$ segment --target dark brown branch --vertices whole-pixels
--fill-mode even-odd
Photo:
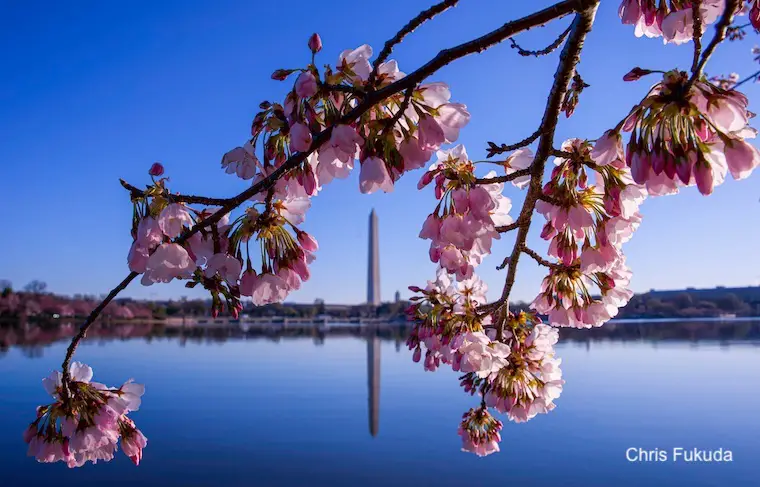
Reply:
[[[693,35],[694,50],[691,71],[693,75],[697,70],[702,47],[701,44],[701,40],[703,32],[703,23],[701,15],[701,0],[693,0],[692,5]]]
[[[373,69],[369,77],[369,86],[373,86],[380,65],[385,62],[392,52],[393,48],[402,41],[405,37],[411,33],[424,23],[432,19],[436,16],[454,6],[460,1],[458,0],[445,0],[423,11],[410,21],[392,38],[385,42],[383,49],[373,63]]]
[[[534,142],[541,134],[541,128],[539,127],[534,133],[522,140],[514,144],[508,145],[503,144],[499,146],[492,142],[488,142],[489,146],[488,150],[487,159],[495,155],[513,151],[527,146]]]
[[[543,201],[544,201],[555,206],[562,206],[559,201],[555,198],[551,196],[547,195],[542,192],[542,193],[538,195],[537,199]]]
[[[757,78],[760,74],[760,70],[759,70],[748,77],[736,83],[731,89],[731,90],[735,90],[736,89],[747,82]]]
[[[520,227],[522,223],[518,220],[508,225],[495,227],[495,230],[500,233],[505,233],[516,229]]]
[[[537,57],[550,54],[560,46],[570,32],[571,28],[569,26],[564,32],[559,35],[557,39],[544,49],[533,51],[523,49],[513,38],[510,39],[511,47],[518,50],[518,54],[525,57],[532,56]]]
[[[561,54],[559,63],[541,124],[542,132],[534,161],[531,166],[532,171],[529,189],[518,220],[521,224],[518,229],[515,246],[509,259],[508,270],[504,288],[500,300],[503,306],[508,306],[508,299],[515,281],[517,265],[526,241],[537,199],[542,193],[542,183],[546,161],[551,154],[562,102],[568,89],[570,81],[575,71],[575,67],[579,61],[585,39],[592,27],[598,5],[598,0],[593,2],[577,14],[572,24],[572,30]],[[503,326],[497,330],[497,339],[501,338],[503,331]]]
[[[700,77],[707,62],[717,47],[719,43],[725,40],[728,27],[732,24],[734,14],[740,2],[739,0],[726,0],[724,13],[716,25],[716,34],[704,50],[701,58],[697,66],[697,69],[693,71],[689,84],[693,84]]]
[[[379,102],[395,94],[414,87],[439,69],[458,59],[474,53],[481,52],[520,32],[545,24],[551,20],[565,16],[578,8],[584,8],[588,5],[593,5],[591,20],[598,0],[565,0],[547,8],[506,24],[476,39],[442,51],[427,63],[405,77],[379,90],[370,93],[355,107],[341,118],[337,124],[345,124],[357,119]],[[278,180],[291,170],[303,163],[308,156],[329,140],[335,125],[326,128],[314,137],[310,148],[306,151],[293,154],[279,167],[268,176],[234,197],[227,199],[225,204],[213,214],[197,223],[177,238],[174,243],[181,244],[205,227],[214,225],[227,214],[254,196],[273,187]],[[96,307],[82,326],[79,333],[73,340],[69,348],[72,350],[63,363],[65,380],[69,381],[68,364],[78,343],[105,306],[136,277],[137,273],[130,273],[119,285],[110,292],[107,298]],[[567,87],[566,83],[560,91],[560,102]],[[573,67],[577,61],[577,53],[574,57]],[[563,60],[567,57],[563,50]]]
[[[230,199],[222,198],[214,198],[190,195],[174,194],[164,191],[161,196],[162,196],[173,201],[191,204],[199,204],[211,206],[221,206],[227,203]],[[143,191],[121,179],[119,180],[121,185],[130,192],[130,198],[135,199],[145,197],[145,191]]]
[[[130,274],[109,293],[106,297],[90,314],[86,319],[73,339],[67,349],[66,355],[62,365],[62,389],[64,401],[68,401],[69,397],[68,385],[70,381],[69,367],[71,359],[76,350],[77,346],[86,335],[87,330],[103,310],[121,291],[125,289],[132,280],[140,274],[131,271]]]
[[[478,178],[475,180],[475,184],[487,184],[502,183],[512,181],[520,177],[526,176],[531,174],[531,165],[528,168],[516,170],[516,171],[507,175],[488,178]]]
[[[526,254],[533,258],[537,263],[543,266],[552,268],[553,267],[557,267],[557,265],[552,263],[541,257],[538,253],[527,247],[523,245],[521,251]]]
[[[395,125],[400,119],[409,106],[414,92],[414,87],[409,87],[405,92],[404,98],[397,111],[392,118],[387,121],[386,125],[386,129],[392,129]]]
[[[345,85],[336,85],[332,84],[320,83],[319,88],[324,91],[337,92],[342,92],[356,95],[357,96],[362,97],[366,96],[366,92],[360,89],[351,86]]]

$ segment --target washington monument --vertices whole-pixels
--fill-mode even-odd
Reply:
[[[381,304],[380,287],[379,262],[378,218],[373,208],[370,214],[369,219],[369,237],[368,260],[367,302],[370,305],[378,306]]]

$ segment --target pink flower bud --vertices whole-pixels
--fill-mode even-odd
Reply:
[[[413,355],[412,360],[416,363],[418,363],[421,359],[421,350],[420,348],[416,348],[413,353]]]
[[[286,79],[291,73],[292,75],[293,70],[277,69],[279,70],[275,70],[271,76],[272,79],[275,80],[282,81]]]
[[[644,69],[637,67],[635,67],[623,77],[623,81],[635,81],[648,74],[652,73],[652,71]]]
[[[431,171],[424,173],[417,186],[418,190],[423,188],[432,182],[435,176],[435,172]]]
[[[310,252],[314,252],[318,250],[318,243],[311,235],[306,232],[300,231],[297,236],[298,241],[302,248],[306,251]]]
[[[155,162],[157,163],[153,163],[149,170],[149,175],[154,176],[154,177],[161,176],[164,172],[164,168],[161,163]]]
[[[308,43],[308,46],[312,52],[316,54],[321,51],[322,47],[322,42],[321,38],[318,33],[315,33],[310,36]]]
[[[697,163],[694,168],[694,174],[697,186],[701,194],[706,196],[712,194],[714,187],[714,176],[713,171],[709,163],[703,160]]]
[[[692,169],[692,162],[689,158],[685,158],[677,164],[672,164],[675,165],[675,170],[678,176],[682,183],[688,185],[691,179]],[[673,161],[675,160],[671,158]]]
[[[28,444],[37,434],[38,432],[37,428],[34,424],[30,424],[30,426],[24,431],[23,438],[24,442]]]

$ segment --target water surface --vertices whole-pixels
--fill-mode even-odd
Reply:
[[[48,485],[85,487],[109,485],[170,486],[445,486],[514,484],[524,486],[759,486],[760,412],[760,348],[754,332],[758,325],[737,323],[734,333],[689,325],[688,341],[668,323],[651,324],[649,329],[640,324],[597,341],[573,334],[558,347],[567,384],[555,411],[524,424],[505,423],[501,453],[483,459],[461,452],[456,429],[462,413],[476,402],[460,390],[455,372],[425,373],[402,344],[404,340],[362,336],[268,337],[235,334],[225,337],[153,337],[86,340],[76,358],[93,366],[96,380],[115,386],[131,377],[147,385],[142,408],[131,415],[150,440],[139,468],[119,452],[113,462],[69,470],[63,464],[43,465],[28,457],[20,434],[33,417],[35,406],[48,400],[39,380],[60,364],[67,342],[8,346],[0,352],[0,451],[4,487]],[[733,450],[733,463],[628,463],[626,448],[669,449],[676,447]],[[653,340],[646,335],[677,338]]]

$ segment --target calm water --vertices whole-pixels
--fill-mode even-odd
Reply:
[[[500,485],[541,486],[760,486],[760,391],[760,342],[744,330],[721,340],[638,340],[568,341],[559,347],[567,385],[555,411],[524,424],[505,423],[501,453],[483,459],[460,452],[456,429],[462,413],[476,402],[461,391],[452,371],[424,372],[401,343],[377,338],[346,337],[270,339],[238,338],[223,340],[167,338],[95,339],[82,346],[76,358],[95,367],[95,379],[116,386],[131,376],[147,386],[142,408],[131,416],[150,439],[142,465],[136,468],[120,451],[113,462],[71,470],[62,465],[42,465],[27,457],[21,434],[38,405],[47,400],[39,380],[60,363],[66,344],[62,342],[36,346],[11,346],[0,351],[0,461],[3,487],[48,485],[85,487],[109,485],[170,486],[424,486]],[[629,463],[624,456],[628,447],[731,449],[733,463]],[[368,374],[370,352],[379,358],[379,373],[374,374],[376,407],[372,407],[373,374]]]

